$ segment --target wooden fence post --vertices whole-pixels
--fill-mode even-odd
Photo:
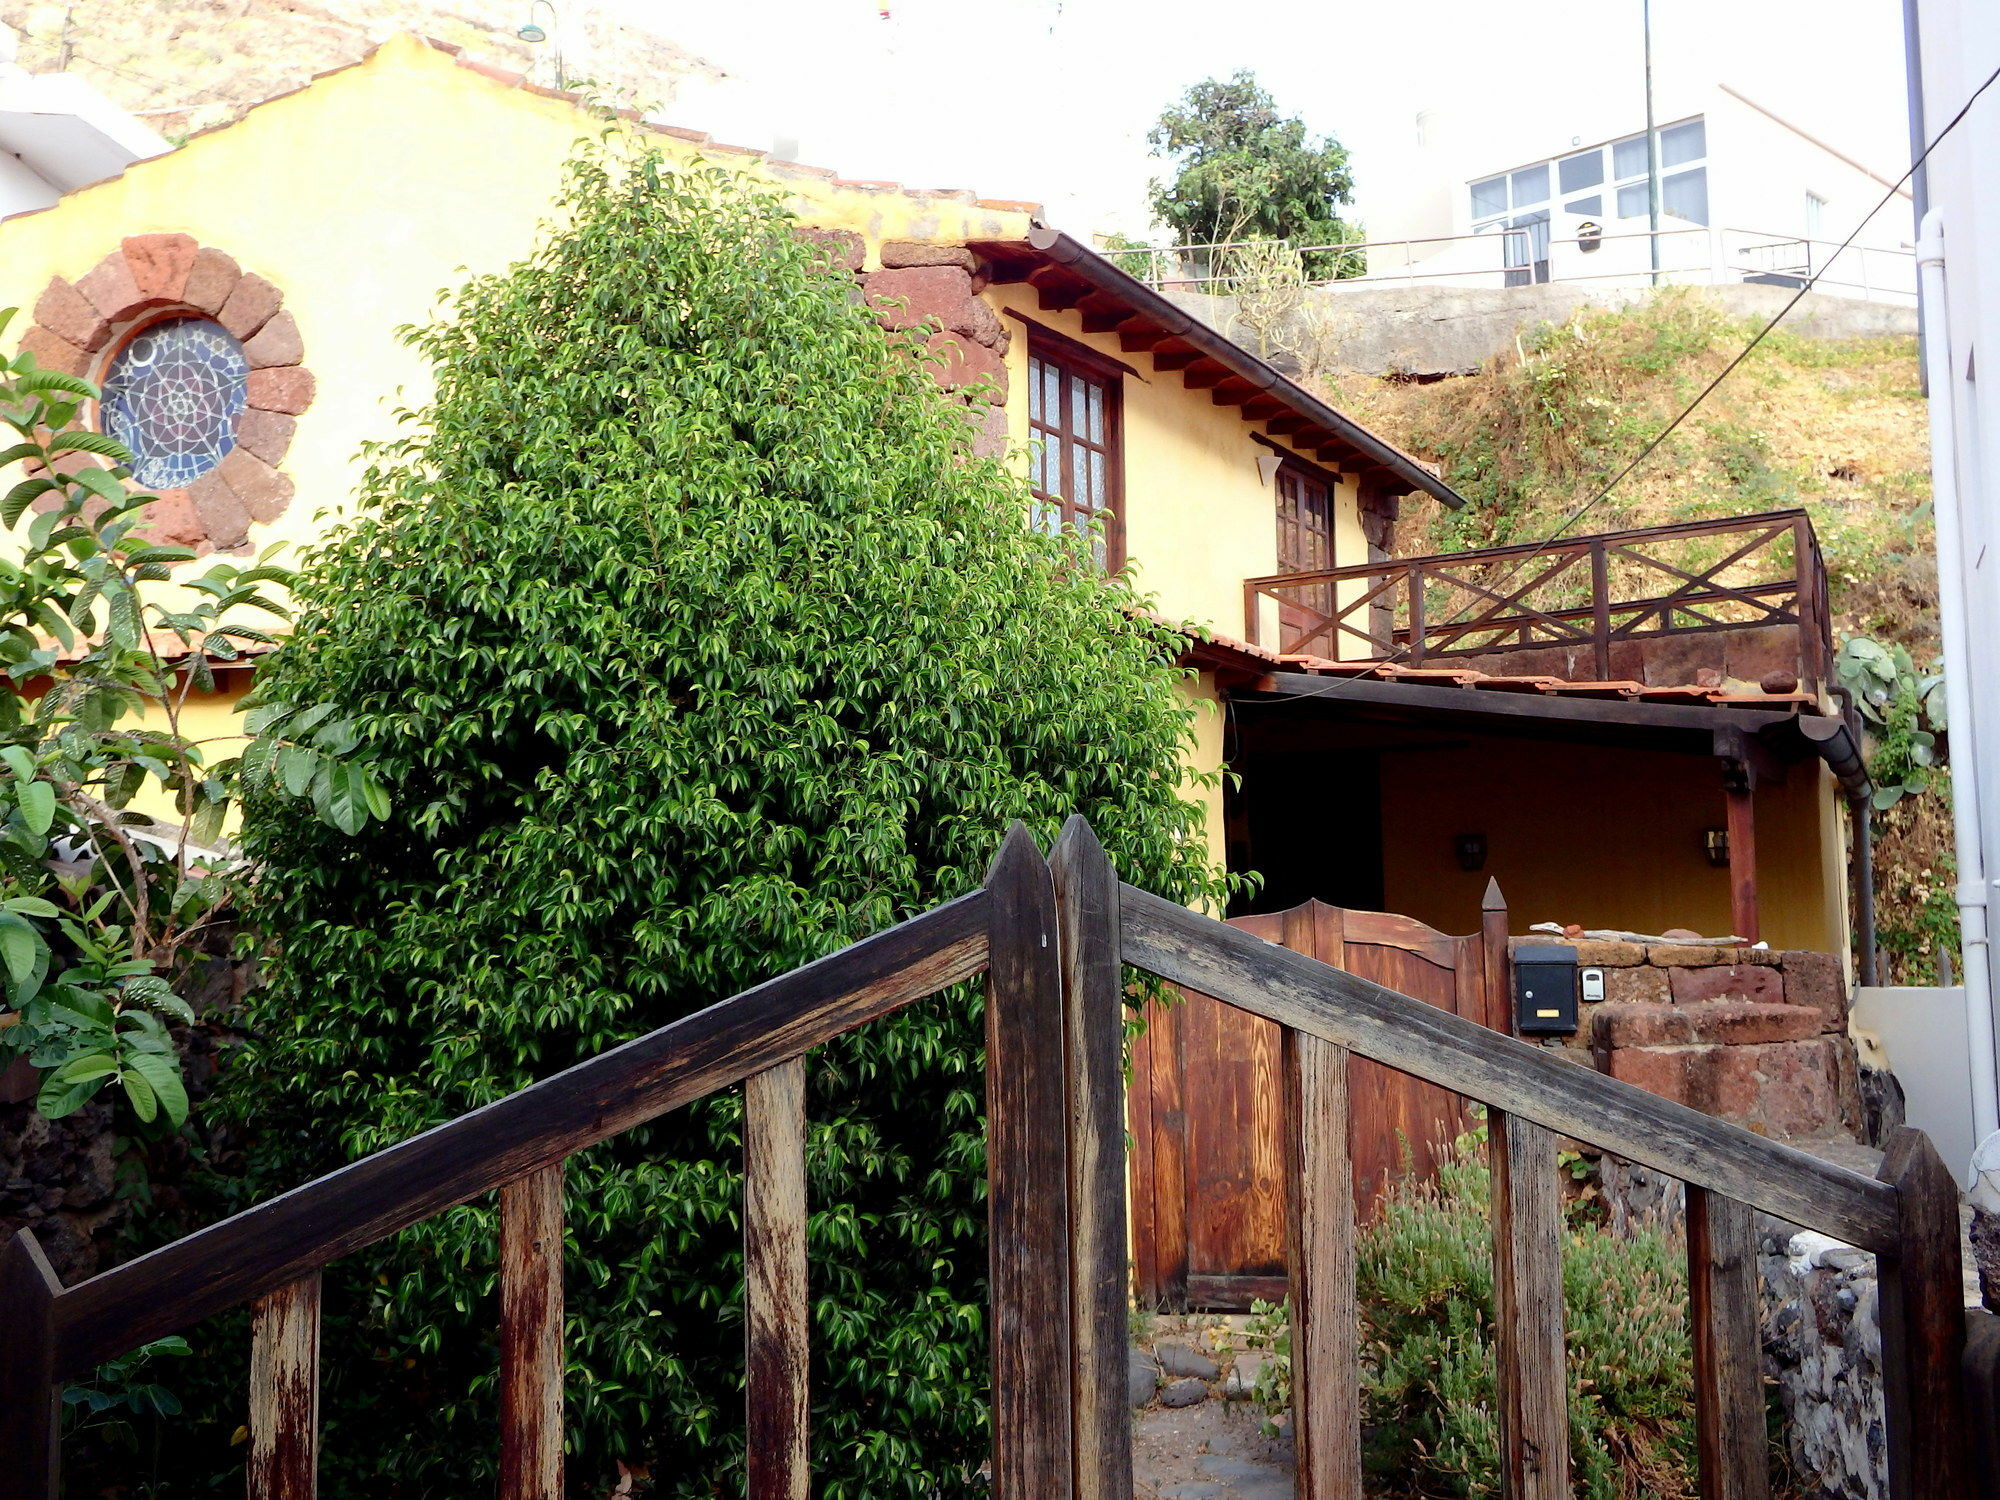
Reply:
[[[503,1500],[562,1500],[564,1452],[564,1284],[564,1170],[560,1163],[528,1174],[500,1188],[500,1242],[501,1445],[500,1494]]]
[[[1567,1414],[1568,1394],[1562,1272],[1563,1224],[1554,1134],[1531,1121],[1494,1109],[1489,1112],[1494,1248],[1494,1314],[1503,1493],[1511,1500],[1570,1500]]]
[[[53,1299],[63,1289],[31,1231],[20,1229],[0,1249],[0,1500],[55,1500],[59,1492],[59,1428],[60,1392],[54,1373]]]
[[[317,1490],[321,1273],[316,1270],[253,1301],[249,1400],[249,1450],[247,1466],[249,1500],[314,1500]]]
[[[1359,1325],[1356,1292],[1355,1203],[1349,1133],[1348,1050],[1287,1026],[1282,1032],[1293,1410],[1298,1500],[1358,1500],[1361,1494]]]
[[[1749,1206],[1690,1183],[1687,1187],[1687,1243],[1694,1386],[1702,1500],[1764,1500],[1768,1493],[1768,1461],[1754,1218]]]
[[[1509,916],[1507,905],[1496,878],[1490,877],[1482,898],[1481,951],[1485,996],[1484,1025],[1504,1035],[1514,1035],[1514,1008],[1510,985]]]
[[[1957,1183],[1923,1131],[1901,1126],[1892,1133],[1877,1178],[1898,1188],[1901,1215],[1897,1253],[1880,1255],[1878,1265],[1891,1494],[1897,1500],[1943,1500],[1968,1494],[1966,1435],[1961,1366],[1965,1336]]]
[[[806,1500],[809,1486],[809,1387],[810,1313],[808,1297],[805,1062],[800,1056],[748,1078],[744,1087],[744,1243],[747,1389],[746,1398],[748,1500]]]
[[[1126,1163],[1123,1065],[1124,997],[1119,932],[1119,882],[1108,857],[1088,822],[1079,815],[1070,817],[1049,857],[1059,928],[1069,1109],[1072,1389],[1076,1500],[1129,1500],[1133,1490],[1127,1346],[1130,1291],[1126,1213]]]
[[[1073,1492],[1072,1397],[1064,1372],[1072,1368],[1066,1093],[1063,1054],[1064,1016],[1057,923],[1050,872],[1026,827],[1017,822],[1009,831],[985,881],[990,911],[986,1030],[986,1081],[992,1373],[992,1494],[995,1500],[1071,1500]]]

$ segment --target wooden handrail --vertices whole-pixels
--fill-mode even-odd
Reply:
[[[1255,644],[1260,612],[1269,604],[1279,605],[1285,630],[1277,649],[1342,657],[1350,636],[1365,648],[1357,660],[1390,660],[1420,666],[1430,657],[1476,656],[1517,649],[1582,645],[1595,647],[1592,673],[1602,679],[1611,673],[1611,648],[1617,640],[1790,624],[1799,630],[1799,677],[1822,682],[1832,652],[1821,555],[1806,512],[1798,510],[1609,532],[1554,541],[1268,575],[1245,580],[1246,629]],[[1685,564],[1655,554],[1659,543],[1704,537],[1732,537],[1735,549],[1710,564]],[[1722,581],[1722,573],[1750,565],[1789,539],[1793,551],[1787,576],[1735,584]],[[1614,568],[1631,575],[1624,587],[1635,591],[1644,575],[1665,576],[1668,586],[1638,597],[1618,597]],[[1461,595],[1467,603],[1436,622],[1427,617],[1427,591]],[[1586,589],[1588,599],[1539,607],[1536,599]],[[1714,617],[1733,605],[1756,614],[1748,620]],[[1491,569],[1512,559],[1517,565],[1491,582]]]
[[[1716,1118],[1568,1062],[1469,1020],[1246,934],[1129,885],[1120,892],[1125,961],[1155,974],[1560,1133],[1873,1251],[1892,1252],[1898,1244],[1899,1208],[1895,1189]]]
[[[987,960],[988,896],[981,890],[801,967],[63,1291],[54,1298],[57,1379],[75,1379],[109,1358],[293,1282],[328,1262],[723,1087],[737,1083],[850,1029],[981,972]]]
[[[1673,539],[1769,528],[1776,533],[1789,529],[1794,520],[1805,519],[1810,530],[1810,512],[1795,508],[1744,516],[1676,523],[1577,536],[1548,543],[1527,543],[1408,557],[1332,568],[1254,576],[1245,581],[1251,586],[1260,587],[1282,583],[1337,582],[1416,566],[1424,569],[1437,564],[1462,566],[1534,556],[1556,557],[1566,552],[1586,553],[1599,538],[1629,543],[1662,538]]]

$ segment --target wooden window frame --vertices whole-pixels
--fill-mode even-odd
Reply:
[[[1127,366],[1079,342],[1024,318],[1028,333],[1029,361],[1040,359],[1068,375],[1073,373],[1097,384],[1104,391],[1104,440],[1096,446],[1104,453],[1105,481],[1102,509],[1106,516],[1104,531],[1106,572],[1116,573],[1126,565],[1123,394],[1124,377],[1131,372]],[[1059,428],[1037,423],[1035,412],[1036,393],[1031,362],[1026,399],[1030,441],[1039,441],[1045,432],[1060,433],[1066,441],[1075,441],[1068,413],[1070,387],[1066,378],[1062,383],[1064,425]],[[1053,497],[1035,489],[1036,500],[1056,504],[1063,508],[1066,530],[1075,508],[1067,498]]]

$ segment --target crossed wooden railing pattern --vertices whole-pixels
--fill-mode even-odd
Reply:
[[[135,1346],[252,1301],[249,1490],[252,1500],[303,1500],[316,1492],[319,1270],[330,1261],[485,1192],[501,1193],[501,1491],[506,1500],[558,1500],[562,1493],[562,1160],[570,1154],[723,1087],[745,1085],[746,1492],[754,1500],[802,1500],[808,1493],[804,1054],[816,1044],[985,972],[994,1495],[999,1500],[1126,1500],[1133,1493],[1125,1362],[1127,1290],[1121,1054],[1126,963],[1267,1018],[1284,1028],[1298,1493],[1306,1500],[1359,1497],[1360,1371],[1346,1085],[1348,1055],[1369,1057],[1488,1105],[1494,1175],[1495,1336],[1507,1492],[1523,1500],[1570,1494],[1557,1145],[1567,1135],[1680,1178],[1688,1185],[1690,1277],[1702,1494],[1712,1500],[1762,1497],[1766,1462],[1752,1209],[1761,1208],[1878,1253],[1892,1492],[1900,1500],[1945,1500],[1965,1494],[1959,1353],[1963,1341],[1956,1186],[1921,1132],[1900,1131],[1876,1180],[1830,1165],[1120,883],[1088,824],[1073,817],[1046,863],[1023,827],[1010,831],[982,889],[73,1287],[60,1287],[26,1230],[0,1256],[0,1500],[54,1500],[60,1384]]]
[[[1267,633],[1268,604],[1277,604],[1279,652],[1420,666],[1431,660],[1550,646],[1591,647],[1598,680],[1611,677],[1613,642],[1640,637],[1787,625],[1799,627],[1802,681],[1823,681],[1831,647],[1824,564],[1807,512],[1795,509],[1749,516],[1633,529],[1560,540],[1253,578],[1245,583],[1246,633],[1252,645]]]

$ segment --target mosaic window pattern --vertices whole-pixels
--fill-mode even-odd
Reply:
[[[183,488],[219,464],[235,445],[235,421],[247,404],[248,364],[240,343],[221,325],[202,317],[180,317],[153,324],[128,342],[114,357],[104,382],[101,409],[104,430],[134,452],[133,477],[149,489]]]

